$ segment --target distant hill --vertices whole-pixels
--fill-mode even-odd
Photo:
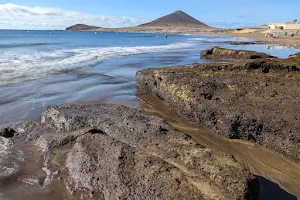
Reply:
[[[99,27],[86,25],[84,24],[77,24],[66,28],[66,30],[74,30],[72,31],[81,30],[91,30],[101,28]]]
[[[153,21],[148,23],[142,24],[138,26],[133,27],[115,28],[104,28],[82,24],[76,24],[65,29],[68,30],[74,30],[72,31],[84,30],[110,32],[143,32],[159,30],[165,32],[175,32],[179,30],[182,32],[190,32],[194,30],[207,29],[213,28],[199,21],[187,14],[182,11],[179,10],[171,14],[164,16]]]
[[[155,20],[151,22],[140,25],[137,27],[147,27],[151,28],[156,27],[178,27],[197,28],[212,28],[207,25],[199,21],[182,11],[179,10],[173,13],[162,17]]]

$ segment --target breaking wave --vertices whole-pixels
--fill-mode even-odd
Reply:
[[[83,67],[92,66],[106,59],[109,59],[117,57],[133,55],[156,52],[165,52],[188,48],[194,45],[191,43],[175,43],[175,44],[155,46],[120,47],[94,48],[84,48],[68,49],[48,51],[30,51],[24,52],[18,51],[16,52],[12,51],[4,52],[1,57],[0,64],[0,85],[4,85],[14,83],[43,78],[50,74],[60,73],[60,72],[72,70]]]

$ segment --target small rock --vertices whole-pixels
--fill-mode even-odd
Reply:
[[[0,136],[7,138],[11,138],[15,136],[13,135],[17,132],[11,128],[7,127],[9,128],[5,128],[1,130],[0,131]]]

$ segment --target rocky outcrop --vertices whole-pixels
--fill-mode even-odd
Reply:
[[[254,51],[242,50],[236,50],[221,48],[217,47],[213,47],[213,48],[206,50],[201,51],[200,56],[204,59],[209,59],[217,61],[223,61],[237,59],[249,59],[268,58],[274,58],[276,57],[263,53],[259,53]]]
[[[258,190],[254,178],[243,164],[221,151],[208,149],[194,141],[191,137],[176,130],[160,118],[148,115],[145,111],[114,105],[78,105],[76,106],[50,107],[45,110],[42,117],[43,126],[60,132],[60,137],[54,136],[44,137],[39,144],[47,143],[48,148],[58,148],[70,143],[74,144],[69,153],[65,164],[69,172],[68,184],[74,196],[80,191],[86,191],[92,196],[99,196],[105,199],[244,199],[257,198]]]
[[[0,135],[1,137],[10,138],[14,136],[15,131],[11,128],[4,128],[0,130]]]
[[[83,24],[75,24],[77,25],[73,25],[71,26],[66,28],[66,30],[73,31],[79,31],[79,30],[81,31],[86,30],[84,31],[90,30],[94,30],[100,28],[100,27],[95,26],[91,26]]]
[[[296,162],[300,163],[300,126],[299,122],[300,110],[299,104],[300,100],[299,87],[300,87],[299,60],[292,58],[287,59],[260,59],[244,61],[235,61],[235,64],[197,64],[190,66],[156,69],[148,69],[137,72],[137,86],[142,90],[154,94],[161,99],[167,102],[170,108],[180,116],[192,122],[208,128],[218,134],[233,139],[243,139],[255,142],[282,154]],[[237,52],[229,50],[227,52]],[[242,57],[248,57],[248,55]]]

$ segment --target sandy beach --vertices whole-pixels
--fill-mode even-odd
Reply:
[[[233,33],[229,35],[235,36],[239,36],[243,37],[252,38],[258,41],[263,41],[272,44],[278,44],[286,46],[290,46],[298,48],[300,47],[300,35],[297,35],[293,37],[289,36],[280,35],[275,38],[266,38],[264,33]]]

